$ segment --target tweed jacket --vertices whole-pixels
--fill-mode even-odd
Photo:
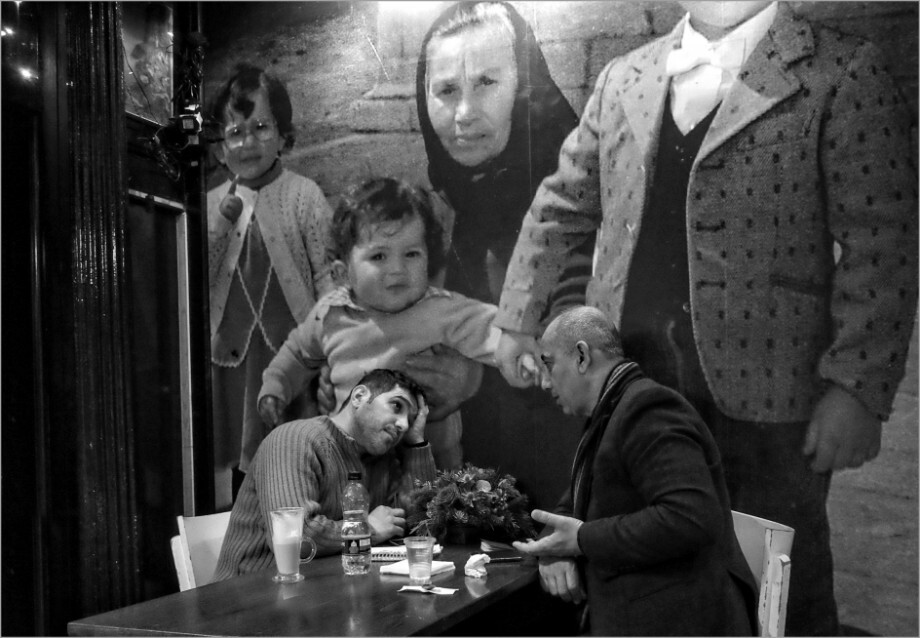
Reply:
[[[235,223],[231,223],[219,213],[219,204],[230,188],[230,180],[208,192],[207,202],[208,218],[210,305],[211,335],[216,334],[222,320],[233,276],[238,263],[247,229],[253,214],[257,214],[266,247],[286,301],[296,322],[303,322],[318,297],[332,289],[331,264],[326,248],[331,245],[332,210],[319,187],[306,177],[285,169],[278,178],[256,191],[239,184],[235,193],[243,200],[243,211]]]
[[[862,40],[814,27],[781,3],[774,24],[749,57],[715,115],[691,171],[686,205],[691,312],[695,342],[708,386],[721,412],[734,419],[767,422],[807,421],[827,382],[850,392],[881,419],[887,418],[904,367],[917,299],[917,178],[911,154],[910,116],[875,47]],[[629,269],[655,169],[658,133],[669,85],[664,69],[668,52],[679,46],[683,22],[670,34],[610,62],[601,73],[579,125],[562,146],[558,172],[544,180],[525,219],[505,283],[496,324],[504,329],[534,334],[547,297],[565,266],[566,254],[590,231],[599,228],[594,275],[587,291],[588,304],[600,308],[619,326]]]
[[[577,531],[586,581],[591,634],[601,635],[752,635],[757,587],[736,538],[719,451],[705,423],[681,395],[641,375],[627,385],[612,412],[602,406],[591,415],[590,428],[596,419],[608,418],[594,455],[584,524]],[[571,493],[559,503],[557,514],[572,515]]]

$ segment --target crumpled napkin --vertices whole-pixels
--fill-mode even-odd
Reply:
[[[483,578],[487,576],[487,573],[485,565],[490,562],[491,558],[485,554],[482,553],[473,555],[469,558],[464,568],[465,575],[470,577]]]
[[[427,593],[439,595],[450,595],[456,593],[459,589],[442,587],[433,587],[425,588],[424,586],[412,585],[406,585],[397,591],[400,592],[410,592]]]

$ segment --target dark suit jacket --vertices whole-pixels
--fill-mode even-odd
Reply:
[[[708,429],[692,407],[677,393],[642,376],[628,386],[606,426],[593,461],[593,474],[585,521],[577,536],[583,553],[591,633],[601,635],[751,635],[755,623],[756,585],[736,539],[719,453]],[[572,515],[571,493],[563,499],[556,512]]]

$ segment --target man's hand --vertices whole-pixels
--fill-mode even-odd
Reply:
[[[579,604],[585,600],[586,593],[581,583],[577,565],[573,558],[550,557],[541,557],[539,561],[539,570],[542,588],[551,595],[558,597],[567,602]]]
[[[462,355],[454,349],[439,343],[433,347],[430,352],[416,353],[406,358],[404,372],[421,386],[429,400],[432,420],[441,420],[459,408],[462,403],[473,396],[478,391],[482,378],[482,365]]]
[[[402,441],[407,444],[413,445],[421,443],[425,440],[425,428],[429,414],[429,408],[423,395],[417,395],[416,398],[418,402],[418,411],[415,418],[403,437]]]
[[[337,407],[337,401],[334,386],[331,381],[331,367],[327,364],[323,364],[318,378],[317,399],[318,406],[321,414],[328,415],[334,413]]]
[[[581,555],[582,553],[578,544],[577,535],[579,528],[584,522],[575,518],[554,514],[541,510],[533,510],[532,517],[534,521],[544,523],[552,528],[552,533],[537,540],[515,541],[512,545],[520,552],[529,555],[538,556],[571,557]]]
[[[283,413],[287,406],[286,402],[279,398],[271,395],[266,395],[258,402],[258,411],[264,423],[273,429],[283,421]]]
[[[372,543],[380,543],[395,537],[400,537],[404,535],[405,521],[405,511],[400,508],[392,508],[384,505],[380,505],[370,512],[368,518],[368,522],[371,529],[371,535]]]
[[[856,468],[877,456],[880,450],[881,434],[881,423],[860,401],[838,386],[832,385],[817,404],[807,431],[805,443],[802,452],[807,456],[814,456],[811,466],[812,471],[819,474],[851,467]]]
[[[499,369],[506,380],[511,386],[520,388],[529,387],[539,380],[528,367],[534,365],[533,360],[538,357],[536,342],[533,336],[517,332],[503,330],[495,356]]]

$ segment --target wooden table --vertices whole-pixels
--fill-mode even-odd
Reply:
[[[323,557],[301,567],[305,580],[299,583],[281,585],[272,582],[273,569],[263,571],[196,588],[68,623],[68,634],[74,636],[187,635],[360,636],[400,636],[441,634],[498,604],[514,593],[536,583],[538,579],[537,565],[533,560],[489,565],[486,579],[465,578],[463,568],[474,546],[446,547],[437,559],[455,562],[455,573],[435,575],[431,580],[434,585],[459,589],[451,596],[396,592],[409,581],[407,577],[380,575],[380,563],[375,562],[367,576],[344,576],[339,556]]]

